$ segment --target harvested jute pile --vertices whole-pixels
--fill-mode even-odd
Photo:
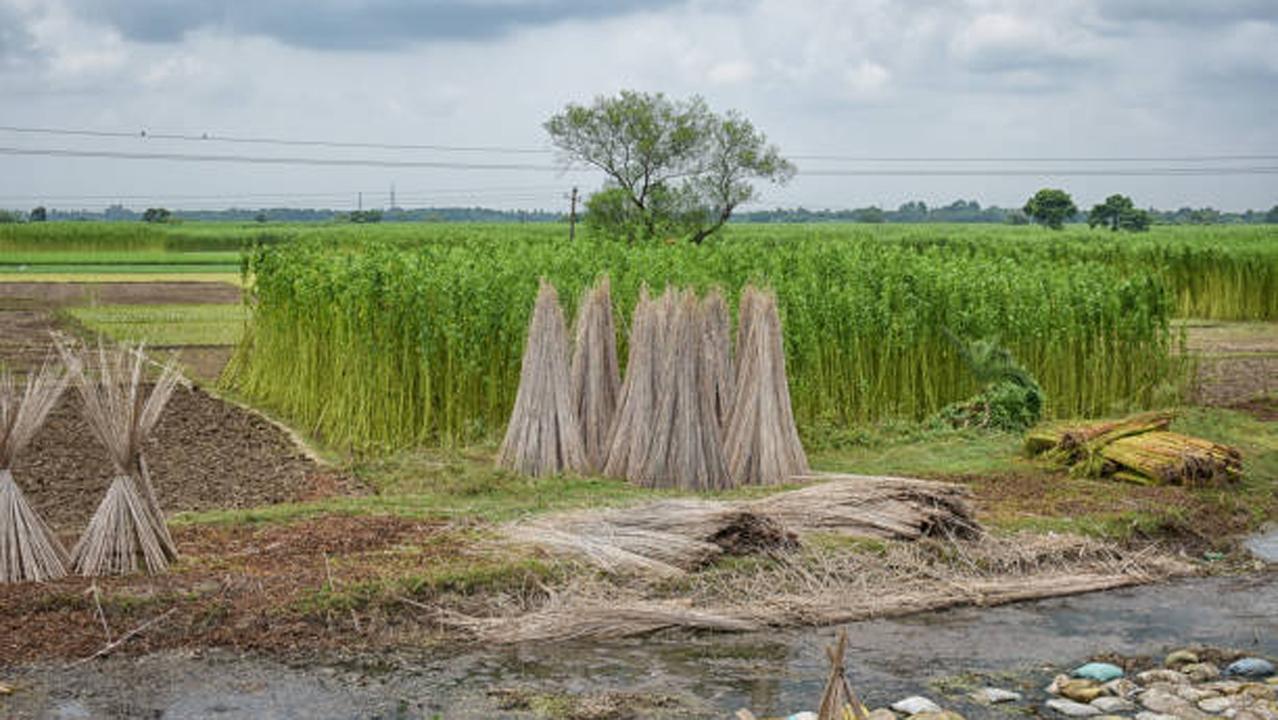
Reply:
[[[772,294],[748,286],[743,292],[740,309],[735,400],[726,429],[724,443],[729,475],[735,485],[763,485],[782,484],[809,471],[806,455],[799,438],[791,406],[781,334],[781,325],[775,298]]]
[[[1242,457],[1239,449],[1198,438],[1168,431],[1173,415],[1169,413],[1145,413],[1120,420],[1036,429],[1026,436],[1026,450],[1059,465],[1070,467],[1073,474],[1115,479],[1140,484],[1177,484],[1190,486],[1223,485],[1237,481],[1242,476]]]
[[[60,398],[67,383],[67,375],[60,366],[46,362],[39,370],[28,375],[23,390],[19,392],[14,377],[7,371],[0,372],[0,584],[29,581],[42,582],[66,576],[69,560],[66,552],[44,522],[27,502],[11,471],[15,458],[30,442]]]
[[[809,477],[826,482],[756,500],[735,502],[685,499],[663,501],[619,509],[577,512],[543,517],[506,527],[505,534],[514,541],[585,560],[608,572],[643,572],[675,577],[703,567],[722,555],[789,550],[798,546],[798,537],[813,531],[832,532],[854,537],[912,540],[927,536],[956,537],[971,536],[980,530],[966,501],[967,489],[957,485],[899,478],[840,475]]]
[[[719,290],[710,290],[703,300],[701,309],[703,326],[701,342],[704,357],[703,392],[712,400],[719,429],[725,429],[736,394],[736,383],[731,334],[731,321],[727,304]]]
[[[178,555],[158,502],[142,449],[158,421],[180,378],[173,360],[163,366],[148,395],[145,391],[145,375],[150,363],[141,346],[109,350],[100,346],[96,355],[60,345],[61,352],[83,402],[86,421],[111,458],[115,475],[106,495],[70,556],[76,572],[86,576],[128,574],[144,567],[152,574],[163,572]],[[85,367],[96,360],[95,368]]]
[[[590,469],[570,386],[565,323],[555,288],[543,280],[535,303],[522,362],[520,384],[506,435],[497,457],[497,465],[531,476],[548,476],[568,470],[587,473]]]
[[[581,429],[585,454],[591,470],[602,470],[606,458],[608,437],[616,414],[621,383],[609,280],[606,276],[585,293],[580,304],[576,321],[575,345],[571,362],[570,375],[573,402]]]
[[[640,476],[653,434],[653,420],[657,403],[659,363],[664,356],[665,340],[665,304],[651,299],[646,287],[642,287],[633,314],[627,368],[607,445],[607,452],[603,472],[607,476],[624,478]]]

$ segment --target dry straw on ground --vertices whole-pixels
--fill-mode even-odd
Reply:
[[[729,475],[735,485],[769,485],[789,482],[792,477],[809,472],[806,455],[799,438],[790,400],[779,316],[775,296],[748,286],[743,292],[740,306],[735,400],[724,438],[724,447]]]
[[[30,507],[10,471],[17,456],[30,442],[60,398],[67,383],[67,376],[61,366],[48,363],[28,375],[21,393],[13,376],[6,371],[0,373],[0,583],[33,581],[38,583],[66,576],[69,558],[57,539],[37,513]]]
[[[556,290],[550,283],[542,281],[532,315],[522,363],[520,384],[508,428],[497,458],[497,465],[531,476],[548,476],[568,470],[586,472],[590,469],[570,386],[566,329]]]
[[[76,572],[88,576],[132,573],[143,567],[150,573],[163,572],[178,556],[169,532],[146,465],[143,448],[180,379],[174,361],[163,366],[147,393],[146,371],[150,364],[141,346],[110,349],[100,346],[96,354],[61,345],[60,350],[83,401],[85,418],[92,432],[108,451],[115,473],[112,483],[71,556]]]
[[[602,470],[606,459],[608,437],[616,414],[621,383],[618,361],[614,320],[609,280],[606,276],[585,293],[579,306],[576,322],[575,343],[570,372],[572,397],[581,428],[585,454],[592,470]]]

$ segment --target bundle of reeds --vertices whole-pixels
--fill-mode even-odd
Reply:
[[[67,376],[62,367],[46,362],[40,369],[28,375],[21,393],[13,376],[6,371],[0,373],[0,584],[29,581],[42,582],[66,576],[69,559],[66,552],[48,527],[28,503],[12,475],[11,468],[17,456],[30,442],[60,398],[67,382]]]
[[[703,328],[702,340],[705,368],[703,392],[712,399],[715,415],[721,430],[725,429],[735,395],[736,381],[732,355],[731,326],[728,307],[721,293],[716,289],[709,292],[702,301]]]
[[[608,439],[616,412],[621,383],[616,344],[616,338],[609,279],[605,276],[583,295],[579,308],[576,323],[575,346],[570,369],[572,396],[581,429],[586,458],[592,470],[601,470],[606,462]]]
[[[646,286],[640,289],[632,320],[627,367],[612,427],[608,437],[604,474],[611,477],[628,478],[638,475],[651,443],[658,391],[658,376],[660,358],[664,356],[665,322],[663,301],[652,301]]]
[[[1242,457],[1237,449],[1198,438],[1167,431],[1154,431],[1121,438],[1107,444],[1100,451],[1101,457],[1119,467],[1113,471],[1114,478],[1143,484],[1156,483],[1194,486],[1215,485],[1236,481],[1242,475]]]
[[[669,318],[658,380],[653,420],[653,435],[641,471],[629,478],[650,487],[696,490],[716,490],[731,487],[722,447],[722,437],[713,396],[706,392],[710,370],[704,343],[704,323],[701,305],[693,292],[668,290],[662,300],[662,314]]]
[[[564,320],[555,287],[543,280],[534,306],[524,353],[519,388],[505,437],[497,457],[497,465],[531,476],[547,476],[568,470],[585,472],[590,469],[582,439],[582,431],[573,402],[569,376],[567,339]]]
[[[1148,432],[1166,430],[1175,416],[1171,411],[1154,411],[1120,419],[1078,424],[1064,425],[1036,429],[1026,434],[1025,449],[1031,454],[1047,454],[1049,458],[1064,464],[1072,464],[1084,459],[1109,443],[1121,438]]]
[[[780,484],[809,471],[805,452],[800,441],[792,410],[786,371],[780,319],[774,294],[748,286],[743,291],[739,313],[736,393],[725,435],[724,445],[729,474],[735,485]]]
[[[100,345],[96,354],[60,345],[61,352],[83,402],[85,418],[91,430],[108,451],[115,474],[106,495],[70,556],[76,572],[86,576],[132,573],[144,566],[149,573],[161,573],[178,555],[162,513],[142,450],[180,378],[174,360],[164,364],[147,394],[145,373],[150,363],[141,345],[135,347],[123,346],[110,350]],[[88,370],[86,360],[95,361],[96,367]]]

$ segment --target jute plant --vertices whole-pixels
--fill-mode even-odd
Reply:
[[[609,433],[604,473],[610,477],[627,478],[637,474],[647,453],[653,434],[654,408],[656,404],[658,360],[664,343],[662,319],[657,301],[652,300],[646,286],[640,289],[632,320],[627,367],[612,427]]]
[[[675,487],[692,490],[710,490],[726,488],[730,485],[722,449],[722,437],[713,395],[707,391],[710,370],[704,340],[704,319],[701,306],[691,289],[678,292],[666,291],[672,308],[657,387],[652,440],[640,475],[633,479],[644,485],[655,487]]]
[[[722,294],[717,290],[711,290],[702,301],[702,351],[704,356],[705,370],[703,377],[704,386],[703,390],[712,400],[719,428],[725,429],[735,394],[735,369],[733,365],[731,337],[731,323],[728,308]]]
[[[498,454],[497,465],[528,475],[545,476],[568,470],[585,472],[590,469],[570,385],[567,337],[563,315],[555,288],[543,280],[536,300],[523,356],[519,388],[505,437]]]
[[[780,320],[775,295],[748,286],[743,292],[740,309],[736,387],[736,397],[724,440],[728,470],[733,482],[739,485],[762,485],[786,483],[793,476],[808,473],[808,465],[793,416],[786,372]]]
[[[579,307],[576,323],[575,346],[570,369],[572,397],[581,428],[585,454],[591,470],[601,470],[605,464],[608,438],[616,412],[621,383],[609,279],[605,275],[590,289],[585,292]]]
[[[163,366],[147,394],[146,371],[150,362],[140,345],[135,347],[123,346],[109,350],[100,345],[96,354],[64,346],[60,348],[84,404],[84,416],[91,430],[108,451],[115,473],[106,495],[70,556],[76,572],[88,576],[132,573],[144,566],[149,573],[163,572],[178,556],[156,497],[142,448],[156,425],[180,378],[173,360]],[[96,368],[86,369],[87,360],[96,360]]]
[[[20,394],[14,376],[6,371],[0,371],[0,583],[33,581],[38,583],[66,576],[69,558],[55,536],[28,503],[12,475],[11,468],[18,454],[28,445],[60,398],[67,384],[67,375],[62,367],[46,362],[40,369],[29,374]]]

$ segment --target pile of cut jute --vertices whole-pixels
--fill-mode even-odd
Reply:
[[[603,278],[581,301],[576,324],[575,345],[569,362],[565,326],[554,289],[543,281],[530,324],[517,399],[498,459],[499,466],[535,476],[567,471],[598,472],[646,487],[712,491],[745,485],[782,484],[809,471],[791,408],[777,302],[772,294],[749,286],[742,292],[734,358],[728,305],[714,289],[700,299],[692,290],[671,287],[654,300],[643,287],[633,313],[624,381],[620,381],[613,311],[607,278]]]

